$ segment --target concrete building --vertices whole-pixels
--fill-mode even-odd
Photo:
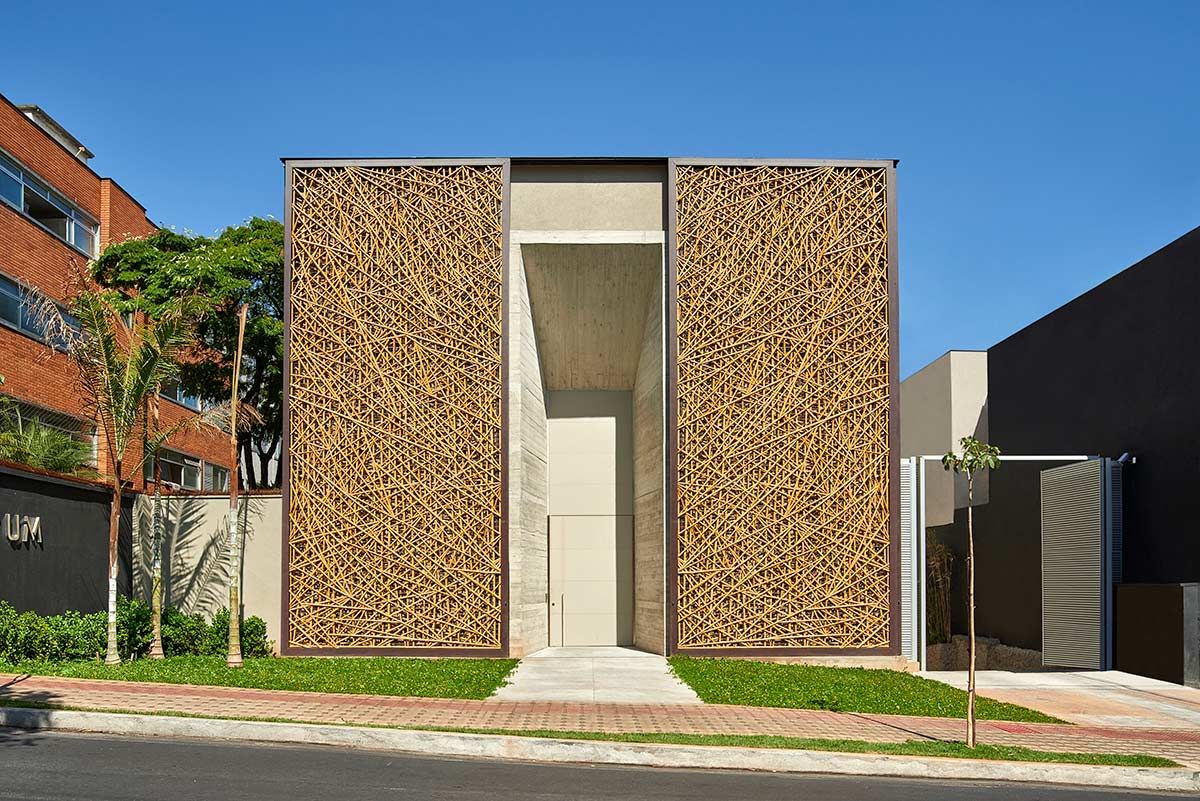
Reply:
[[[905,457],[943,454],[952,449],[957,451],[962,438],[970,436],[988,441],[987,402],[987,352],[952,350],[904,380],[900,386],[901,408],[912,411],[901,416],[901,454]],[[930,526],[953,524],[956,510],[965,508],[967,500],[966,478],[946,472],[939,463],[926,466],[926,523]],[[984,472],[975,481],[975,503],[987,503],[989,476]]]
[[[893,661],[898,653],[898,456],[894,162],[506,158],[465,160],[286,160],[288,249],[282,649],[284,653],[524,654],[552,645],[628,645],[659,653],[861,657]]]
[[[1197,228],[978,355],[953,351],[902,382],[904,454],[941,454],[973,426],[1007,454],[1132,456],[1124,468],[1122,578],[1115,591],[1115,668],[1180,682],[1200,682],[1200,539],[1197,535],[1196,443],[1200,441],[1200,424],[1194,410],[1200,387],[1194,366],[1200,359],[1200,345],[1192,332],[1192,298],[1200,289],[1200,232]],[[988,494],[976,511],[978,632],[1017,647],[1041,651],[1043,630],[1040,471],[1057,465],[1045,462],[1010,463],[989,475]],[[963,498],[955,504],[957,515],[948,514],[944,484],[938,492],[930,483],[930,535],[947,542],[960,558],[951,616],[956,634],[965,632]]]
[[[0,374],[5,377],[0,393],[17,404],[24,419],[36,419],[94,444],[98,469],[103,475],[109,469],[78,383],[75,370],[64,353],[48,353],[25,305],[30,292],[66,302],[71,276],[109,244],[155,231],[142,206],[113,179],[96,174],[87,164],[93,154],[38,106],[16,106],[0,95]],[[228,486],[228,455],[225,435],[214,429],[182,433],[172,438],[163,456],[163,475],[168,481],[192,489]],[[164,425],[171,425],[198,409],[198,402],[173,385],[167,389],[160,411]],[[133,476],[135,489],[145,484],[141,476]]]

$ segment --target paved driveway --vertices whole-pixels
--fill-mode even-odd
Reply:
[[[1018,704],[1073,723],[1101,726],[1123,726],[1143,728],[1200,729],[1200,690],[1118,671],[1078,671],[1012,672],[987,670],[976,673],[979,694],[998,700]],[[967,685],[967,671],[931,671],[920,675],[964,689]]]
[[[699,699],[691,689],[673,675],[664,657],[630,648],[618,647],[558,647],[544,649],[523,658],[509,680],[493,697],[502,701],[537,701],[654,704],[699,704]]]

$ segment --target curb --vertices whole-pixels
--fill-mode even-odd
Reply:
[[[583,763],[609,765],[899,777],[903,778],[1001,781],[1100,786],[1119,789],[1200,793],[1200,771],[1188,769],[1142,768],[983,761],[961,759],[836,753],[775,749],[607,742],[363,727],[209,719],[0,706],[0,726],[37,731],[53,730],[119,735],[174,737],[350,747],[434,756],[514,760],[549,763]]]

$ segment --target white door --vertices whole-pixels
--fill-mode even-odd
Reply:
[[[632,644],[632,516],[551,516],[549,525],[550,595],[550,645],[555,646],[604,646]]]

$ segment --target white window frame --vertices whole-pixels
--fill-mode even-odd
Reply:
[[[100,235],[100,225],[96,220],[52,187],[50,183],[25,166],[8,152],[0,148],[0,171],[14,179],[21,189],[21,203],[15,205],[6,197],[0,195],[0,200],[43,230],[91,259],[96,258]],[[32,192],[65,213],[67,220],[67,235],[62,236],[25,211],[24,194],[27,190]],[[85,248],[75,241],[78,237],[75,226],[81,226],[91,237],[90,249]]]

